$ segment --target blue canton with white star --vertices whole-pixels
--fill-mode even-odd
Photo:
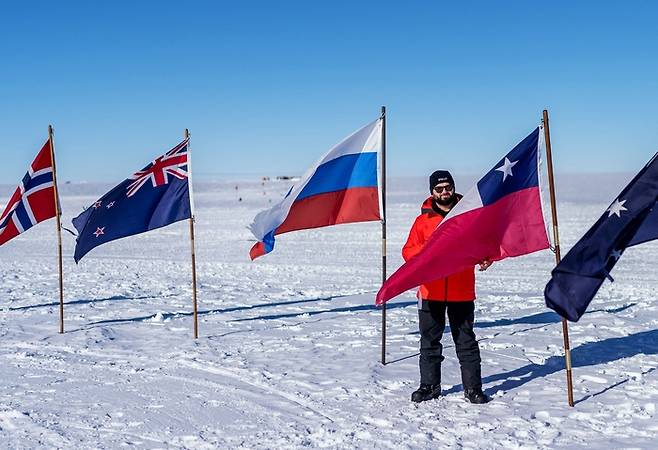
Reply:
[[[489,205],[514,192],[529,188],[538,186],[538,164],[537,160],[538,142],[540,129],[537,128],[514,148],[491,169],[478,183],[478,189],[484,206]]]

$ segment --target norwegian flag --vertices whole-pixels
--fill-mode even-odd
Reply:
[[[78,231],[78,235],[74,256],[76,263],[93,248],[110,241],[156,229],[191,217],[191,205],[189,179],[190,174],[189,163],[189,140],[185,139],[171,150],[155,159],[148,165],[125,180],[99,199],[73,220],[73,224]]]
[[[55,202],[53,178],[53,162],[49,139],[41,149],[7,204],[0,218],[0,246],[38,223],[56,216],[57,207]]]

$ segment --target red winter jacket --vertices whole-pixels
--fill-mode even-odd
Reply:
[[[473,267],[443,279],[440,279],[421,285],[416,296],[422,300],[442,301],[471,301],[475,299],[475,276]],[[432,207],[432,197],[428,197],[422,204],[421,213],[416,219],[410,231],[407,241],[402,250],[402,256],[406,262],[420,251],[429,237],[443,219],[442,215],[434,211]],[[442,261],[437,261],[438,265]]]

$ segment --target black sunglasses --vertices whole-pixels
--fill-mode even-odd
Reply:
[[[448,185],[446,186],[435,186],[433,189],[434,191],[438,193],[442,193],[444,191],[450,192],[454,190],[454,186],[452,185]]]

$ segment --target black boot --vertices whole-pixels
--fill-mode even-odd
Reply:
[[[491,399],[487,396],[483,392],[481,388],[470,388],[464,390],[464,395],[467,400],[471,403],[476,404],[481,404],[488,403]]]
[[[425,384],[421,384],[417,391],[412,393],[411,400],[417,403],[437,398],[441,396],[441,388],[440,384],[431,385]]]

